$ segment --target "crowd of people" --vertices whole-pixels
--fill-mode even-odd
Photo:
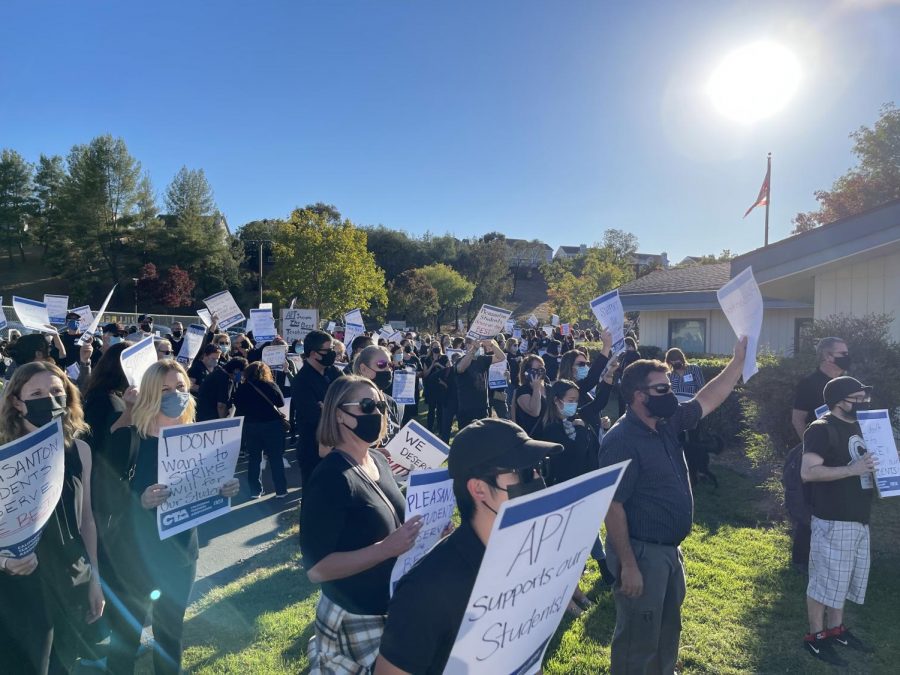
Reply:
[[[11,335],[4,347],[5,384],[0,402],[0,442],[7,443],[61,417],[65,439],[65,488],[36,552],[22,558],[0,558],[0,652],[23,672],[70,673],[77,658],[105,658],[108,673],[133,673],[145,617],[151,616],[155,673],[179,673],[183,647],[182,630],[199,554],[196,528],[160,541],[155,514],[172,492],[157,480],[157,439],[165,426],[243,416],[243,447],[248,465],[246,484],[231,479],[220,487],[222,497],[264,498],[262,466],[268,466],[276,500],[288,495],[285,451],[294,448],[301,475],[300,543],[306,575],[322,588],[309,653],[312,673],[441,673],[446,664],[501,503],[629,459],[606,518],[606,548],[599,535],[591,551],[616,602],[611,661],[613,673],[673,673],[676,666],[686,585],[680,544],[692,530],[694,480],[684,456],[693,432],[734,390],[746,356],[746,338],[739,339],[729,364],[709,383],[679,348],[670,349],[662,361],[641,358],[636,336],[628,335],[623,353],[611,353],[612,337],[608,331],[524,329],[487,339],[406,331],[390,340],[366,332],[345,345],[340,334],[316,329],[289,344],[280,337],[257,345],[251,333],[220,331],[215,315],[196,356],[187,367],[176,361],[186,335],[180,322],[154,341],[158,359],[136,387],[129,386],[120,358],[128,344],[155,334],[153,317],[142,315],[133,330],[112,322],[81,347],[77,315],[69,315],[62,333]],[[850,364],[845,342],[835,338],[820,342],[820,368],[799,386],[794,423],[803,440],[802,477],[811,487],[811,520],[795,524],[794,562],[808,565],[810,631],[803,642],[815,656],[839,663],[832,645],[865,646],[842,625],[843,600],[863,602],[868,568],[868,514],[871,495],[858,478],[875,468],[871,456],[859,451],[861,435],[854,414],[868,402],[869,389],[844,374]],[[405,518],[405,498],[393,474],[385,447],[404,425],[424,411],[427,428],[450,444],[448,466],[461,521],[401,580],[391,598],[388,585],[394,560],[413,546],[422,526],[420,517]],[[397,403],[391,387],[398,371],[415,375],[414,403]],[[285,363],[274,369],[261,360],[268,345],[286,345]],[[578,617],[592,602],[576,589],[565,612]],[[615,421],[603,413],[615,395],[621,412]],[[824,403],[830,412],[817,422],[814,410]],[[585,342],[601,342],[601,349],[586,349]],[[108,631],[108,648],[97,649]]]

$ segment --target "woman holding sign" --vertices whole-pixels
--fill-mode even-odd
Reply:
[[[380,453],[370,451],[387,433],[386,407],[383,396],[367,378],[348,376],[337,380],[328,388],[318,429],[318,443],[332,449],[316,467],[305,491],[301,517],[300,542],[308,577],[311,581],[322,585],[322,594],[316,610],[316,634],[309,647],[311,673],[361,673],[372,667],[376,658],[387,611],[390,576],[396,557],[412,547],[421,528],[421,518],[417,516],[404,523],[405,501],[395,482],[387,461]]]
[[[61,496],[41,535],[35,551],[21,558],[0,557],[0,655],[3,673],[70,672],[79,654],[87,654],[87,648],[80,634],[85,624],[95,622],[103,614],[104,602],[97,566],[97,534],[92,514],[90,486],[91,456],[88,444],[74,437],[86,430],[78,391],[59,368],[46,362],[34,362],[18,368],[7,386],[0,407],[0,443],[8,443],[37,430],[58,418],[62,418],[64,453],[64,479]],[[34,478],[22,462],[22,474],[4,475],[3,482],[7,487],[19,485],[18,496],[2,505],[10,516],[20,507]]]
[[[161,428],[194,422],[195,405],[189,390],[189,379],[182,365],[173,360],[162,360],[152,365],[144,375],[132,413],[132,426],[116,430],[109,443],[118,455],[128,460],[119,472],[130,489],[119,520],[110,526],[106,545],[110,558],[110,568],[104,576],[115,599],[109,613],[112,632],[107,670],[116,674],[133,672],[143,619],[152,605],[152,623],[155,640],[154,665],[156,673],[179,673],[181,664],[183,619],[195,575],[198,552],[197,531],[193,528],[161,541],[157,527],[156,508],[166,502],[170,494],[169,487],[158,483],[158,441]],[[239,486],[238,479],[231,479],[220,488],[222,497],[236,496]]]

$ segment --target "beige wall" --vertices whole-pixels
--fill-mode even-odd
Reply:
[[[640,311],[640,343],[656,346],[664,349],[668,348],[668,319],[706,319],[706,341],[708,353],[719,354],[731,354],[736,337],[722,311],[718,310],[681,310],[677,311]],[[786,354],[791,353],[793,349],[795,319],[813,317],[813,309],[772,309],[765,311],[759,346],[777,353]]]
[[[875,258],[869,261],[841,266],[816,275],[815,280],[815,318],[820,319],[836,314],[847,314],[859,316],[874,313],[894,314],[895,320],[891,326],[891,332],[894,340],[900,341],[900,253]]]

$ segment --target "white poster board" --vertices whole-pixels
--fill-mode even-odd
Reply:
[[[226,330],[230,327],[246,320],[246,318],[234,299],[230,291],[224,290],[207,298],[203,301],[209,310],[210,316],[217,315],[219,319],[218,326],[221,330]]]
[[[618,288],[600,296],[591,301],[590,306],[600,325],[611,333],[613,342],[611,353],[616,354],[624,349],[624,326],[625,322],[624,311],[619,295]]]
[[[527,324],[533,328],[537,327],[537,326],[539,322],[536,316],[532,313],[525,322],[529,323]]]
[[[588,473],[550,488],[503,503],[496,517],[464,617],[444,673],[450,675],[477,673],[505,673],[530,674],[539,671],[547,647],[561,620],[580,577],[627,462],[623,462]]]
[[[889,415],[887,410],[858,411],[857,418],[868,451],[878,459],[878,466],[875,472],[875,483],[880,497],[887,497],[900,496],[900,457],[898,453]]]
[[[521,340],[522,336],[522,329],[518,328],[514,328],[512,331],[512,337],[518,340]]]
[[[509,310],[485,304],[483,304],[478,314],[472,322],[466,336],[471,339],[480,340],[492,339],[502,332],[513,310]]]
[[[414,371],[413,372],[402,370],[395,370],[393,374],[392,396],[396,403],[405,405],[415,403],[415,395],[416,375]]]
[[[129,386],[139,388],[143,377],[146,372],[158,359],[153,336],[149,336],[121,351],[120,358],[121,365]]]
[[[184,334],[184,339],[180,350],[176,360],[188,367],[196,357],[202,346],[206,333],[206,327],[199,324],[190,324]]]
[[[93,314],[89,305],[84,306],[72,309],[72,312],[78,314],[79,320],[78,331],[82,333],[88,329],[93,320]]]
[[[42,530],[50,518],[62,493],[64,478],[64,444],[61,418],[57,418],[46,425],[0,447],[0,556],[19,558],[29,555],[37,546]]]
[[[63,295],[44,294],[44,303],[46,306],[51,325],[60,326],[65,325],[65,318],[68,311],[68,306],[69,296]]]
[[[262,361],[274,371],[280,371],[284,370],[288,345],[269,345],[262,349]]]
[[[449,450],[449,446],[416,421],[411,419],[394,437],[384,448],[390,456],[389,462],[394,475],[402,477],[409,475],[410,471],[420,469],[436,468],[446,461]]]
[[[202,308],[197,310],[197,314],[207,329],[212,325],[212,319],[209,310]]]
[[[752,272],[752,267],[747,267],[717,291],[717,298],[728,321],[737,336],[748,336],[747,349],[742,375],[745,383],[759,370],[756,361],[758,342],[763,320],[763,299]]]
[[[351,324],[360,326],[364,326],[364,322],[361,310],[358,308],[344,314],[344,320],[345,324]]]
[[[218,492],[224,483],[234,477],[241,441],[243,417],[238,417],[162,428],[158,444],[158,482],[171,489],[171,495],[157,510],[157,523],[160,539],[165,539],[229,512],[231,508],[230,499],[221,496]]]
[[[558,315],[554,314],[552,315],[551,316],[551,325],[555,327],[559,325],[560,321],[560,317]]]
[[[271,309],[250,309],[250,319],[247,326],[248,331],[252,331],[255,344],[261,344],[272,341],[275,337],[277,333],[274,317]]]
[[[334,333],[336,327],[336,323],[333,321],[329,321],[327,324],[326,330],[329,334],[333,334],[333,331]]]
[[[466,352],[464,349],[459,349],[449,348],[444,351],[450,361],[451,364],[454,363],[454,356],[458,358],[462,358]]]
[[[410,474],[406,492],[406,504],[405,523],[418,514],[423,518],[423,525],[412,548],[398,557],[392,570],[389,589],[391,596],[398,582],[439,540],[450,522],[456,505],[453,489],[453,482],[447,469],[415,470]]]
[[[98,313],[93,318],[89,326],[78,340],[78,345],[83,345],[92,340],[95,333],[117,286],[116,283],[111,289],[105,299]]]
[[[358,337],[365,334],[365,329],[363,325],[359,324],[345,324],[344,342],[347,355],[352,354],[353,348],[353,341]]]
[[[508,365],[507,359],[502,361],[491,365],[488,372],[488,383],[490,389],[505,389],[508,384],[506,376]]]
[[[286,342],[292,344],[296,339],[302,342],[308,333],[318,328],[319,314],[317,309],[282,309],[281,316],[282,335]]]
[[[46,303],[16,296],[13,296],[12,302],[14,310],[20,322],[25,327],[38,331],[48,333],[55,333],[56,331],[50,324]]]

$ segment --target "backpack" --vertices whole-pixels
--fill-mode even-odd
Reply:
[[[791,519],[797,522],[808,524],[811,518],[812,486],[802,480],[801,473],[803,450],[802,442],[790,450],[786,457],[781,480],[784,490],[784,501],[786,509]],[[833,446],[837,445],[839,441],[837,429],[824,418],[811,424],[824,424],[827,431],[829,444]]]

